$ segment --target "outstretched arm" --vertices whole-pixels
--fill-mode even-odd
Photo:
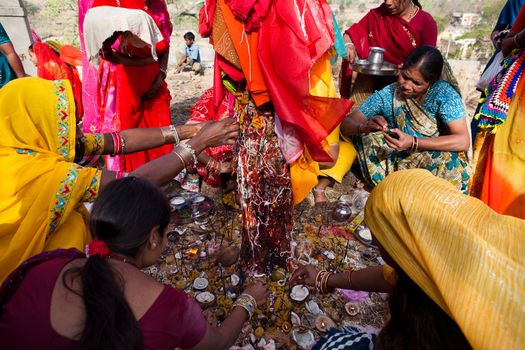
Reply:
[[[130,173],[129,175],[146,179],[157,185],[161,186],[168,183],[183,169],[188,165],[192,164],[193,160],[190,153],[175,149],[176,150],[147,163]],[[217,122],[206,123],[192,139],[187,143],[198,156],[205,148],[215,146],[226,144],[234,144],[238,135],[239,129],[238,124],[233,122],[233,117]],[[127,142],[131,141],[130,135],[137,133],[139,139],[144,138],[143,140],[136,140],[137,149],[133,148],[133,142],[131,142],[131,150],[136,151],[148,148],[137,148],[147,145],[155,147],[165,143],[155,144],[151,143],[147,138],[146,130],[132,129],[121,132],[129,132]],[[102,171],[101,187],[116,178],[117,173],[110,171]],[[156,137],[160,141],[159,129],[152,129],[151,132],[157,130]],[[128,148],[126,143],[126,150]]]

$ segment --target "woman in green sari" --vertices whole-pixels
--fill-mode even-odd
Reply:
[[[427,169],[437,176],[447,179],[466,194],[470,171],[467,157],[470,141],[463,103],[454,79],[439,50],[429,46],[422,46],[414,50],[406,60],[401,70],[398,81],[373,94],[357,109],[352,112],[341,124],[341,132],[344,137],[353,136],[363,177],[369,186],[375,186],[389,174],[398,170],[417,168]]]

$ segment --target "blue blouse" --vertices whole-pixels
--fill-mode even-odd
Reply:
[[[16,77],[9,64],[6,56],[0,51],[0,88]],[[11,41],[1,23],[0,24],[0,45],[12,42]]]
[[[466,115],[462,99],[456,90],[446,81],[440,80],[431,86],[425,99],[422,104],[422,106],[426,112],[435,117],[439,124],[447,124],[453,121],[461,119]],[[397,83],[393,83],[378,91],[371,95],[358,109],[364,114],[367,119],[377,115],[381,115],[385,117],[390,127],[394,127],[396,124],[394,120],[393,109],[393,102],[394,90]]]

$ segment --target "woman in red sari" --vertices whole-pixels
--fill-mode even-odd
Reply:
[[[104,49],[104,54],[99,67],[98,92],[98,114],[94,119],[84,121],[84,130],[109,132],[135,128],[161,127],[170,125],[170,113],[169,109],[171,98],[165,79],[169,53],[169,44],[172,27],[166,5],[163,0],[95,0],[92,7],[109,6],[143,10],[153,18],[162,35],[163,40],[157,43],[155,48],[158,56],[158,61],[153,58],[150,48],[146,46],[139,47],[130,35],[117,33],[113,36]],[[125,156],[107,157],[106,162],[108,169],[119,171],[130,171],[149,161],[157,158],[169,152],[172,148],[168,146],[163,146],[155,149]]]
[[[37,73],[38,77],[48,80],[69,80],[73,90],[74,97],[79,114],[79,116],[82,116],[82,84],[76,67],[65,62],[57,51],[45,42],[37,41],[29,47],[28,52],[30,60],[37,68]]]
[[[382,5],[370,11],[366,16],[346,30],[344,37],[345,45],[349,54],[343,61],[342,72],[341,93],[342,97],[350,97],[356,102],[355,107],[357,107],[370,95],[372,91],[377,90],[396,80],[395,76],[391,82],[387,79],[370,79],[371,76],[363,77],[358,76],[352,90],[352,73],[351,65],[357,59],[367,59],[371,47],[380,47],[385,49],[383,60],[399,65],[404,62],[413,49],[425,45],[436,46],[437,40],[437,24],[429,13],[425,12],[418,1],[404,0],[384,0]]]

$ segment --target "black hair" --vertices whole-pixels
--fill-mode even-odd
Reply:
[[[33,51],[34,49],[34,43],[31,43],[28,48],[28,50]]]
[[[408,349],[424,349],[428,350],[449,349],[464,350],[472,348],[456,322],[452,319],[403,272],[400,268],[396,268],[398,279],[389,298],[390,318],[377,337],[376,350],[391,349],[395,350]]]
[[[160,235],[163,236],[170,218],[170,206],[165,196],[157,187],[145,180],[129,177],[110,182],[101,192],[93,206],[89,226],[94,238],[105,242],[111,252],[130,257],[136,257],[147,241],[153,228],[158,225]],[[80,277],[82,285],[81,295],[83,299],[86,313],[84,329],[76,346],[76,350],[131,350],[143,348],[142,332],[137,321],[124,296],[122,277],[113,270],[107,259],[98,255],[89,256],[83,267],[70,269],[64,274],[63,283],[72,292],[72,277]]]
[[[404,70],[410,68],[417,68],[425,80],[429,83],[433,83],[440,79],[442,73],[444,62],[443,57],[438,49],[434,47],[426,45],[423,45],[413,50],[405,61],[402,68]]]
[[[412,0],[412,3],[421,9],[422,9],[422,6],[418,0]]]
[[[191,32],[186,32],[184,35],[184,39],[186,39],[194,41],[195,39],[195,35]]]

